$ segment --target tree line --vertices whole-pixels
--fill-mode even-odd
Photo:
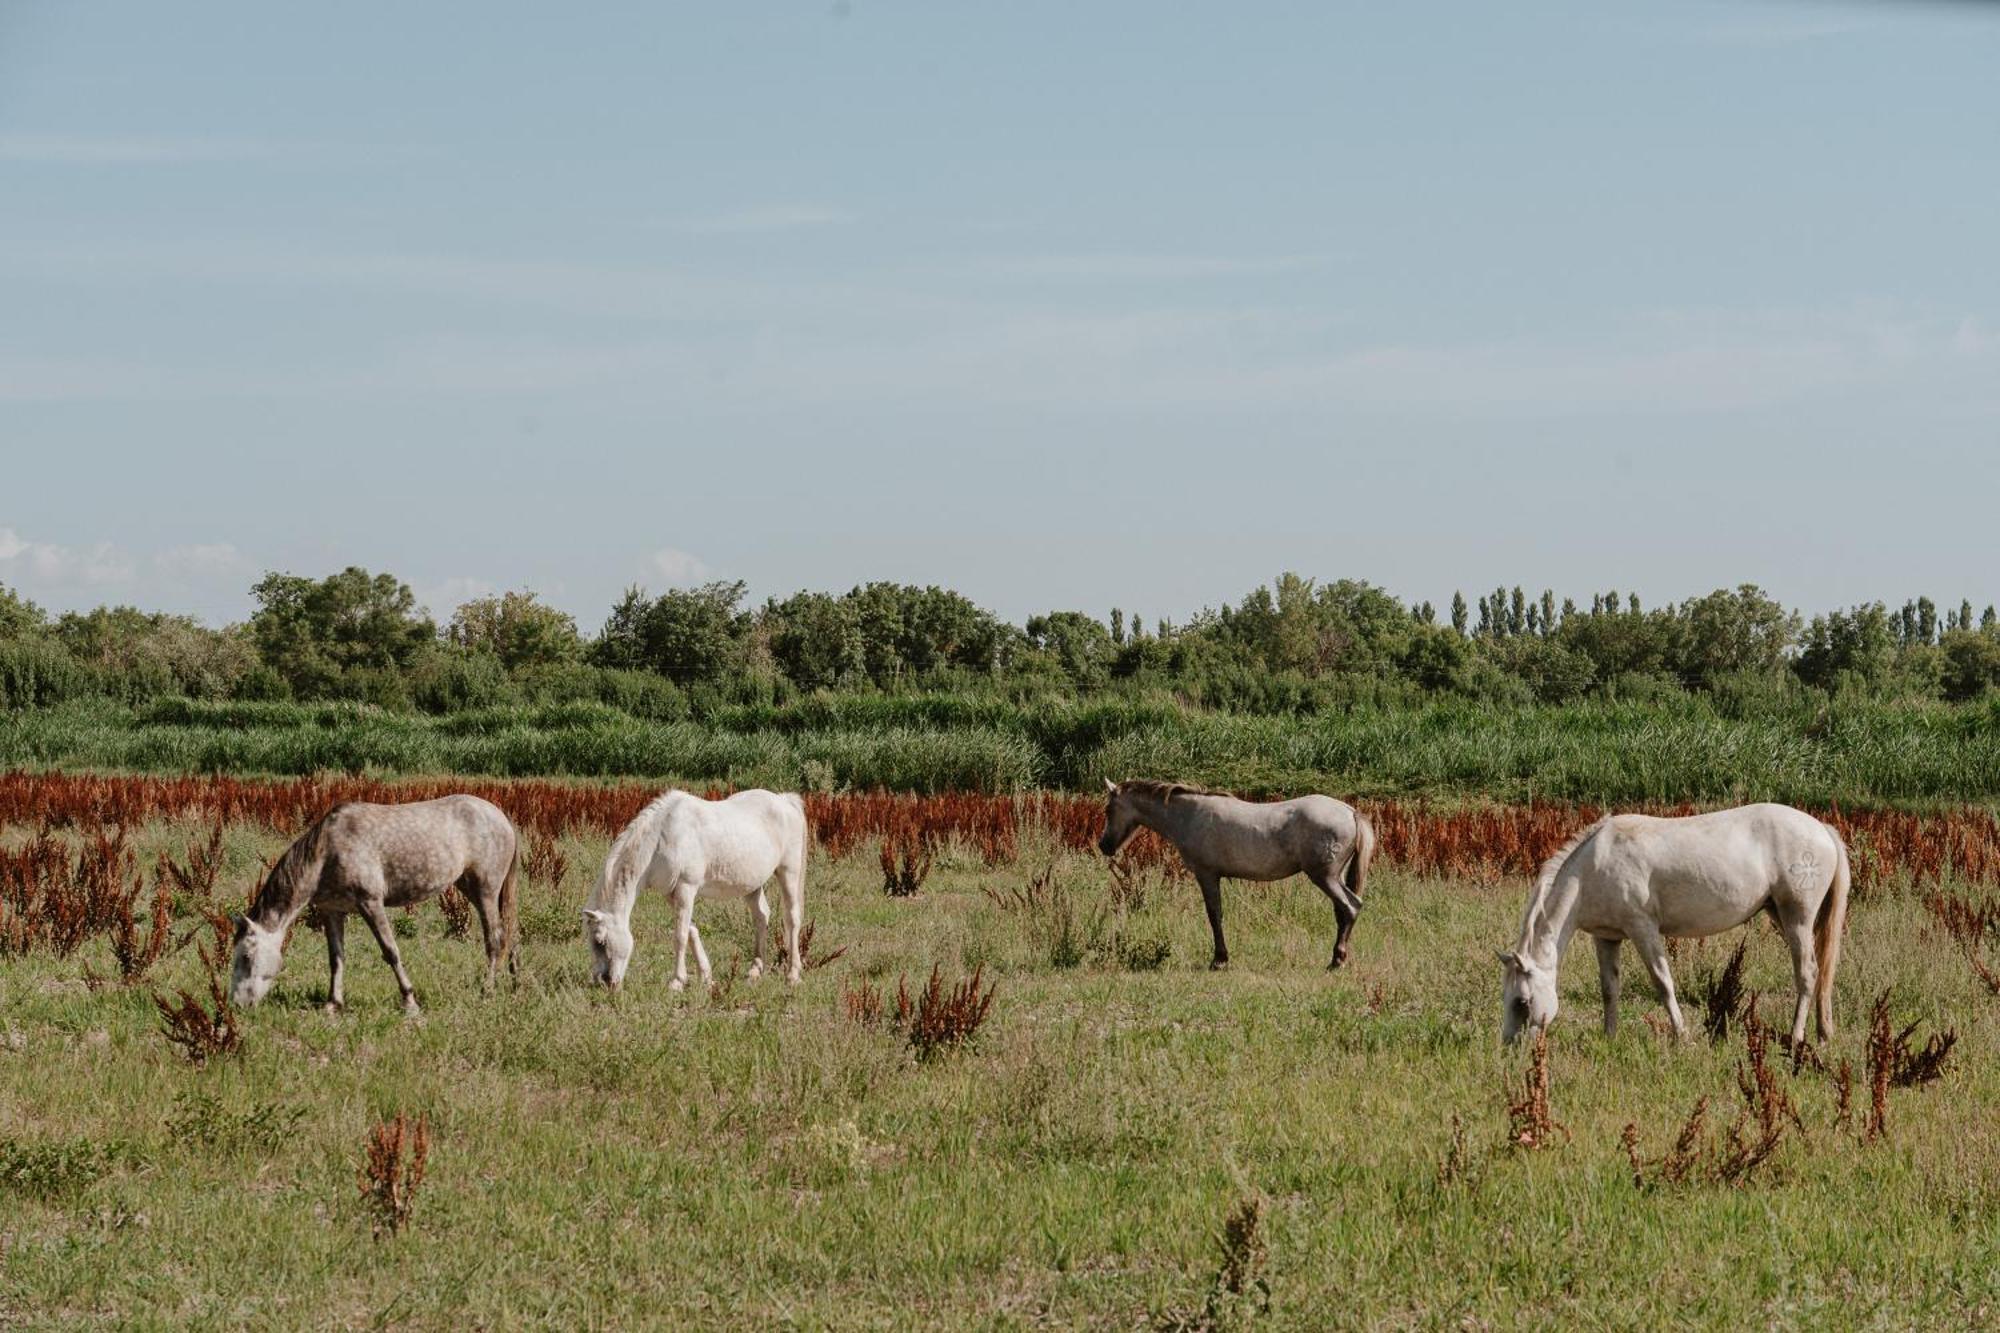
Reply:
[[[724,580],[655,594],[629,588],[593,635],[527,590],[468,600],[440,626],[396,576],[351,567],[323,578],[271,572],[251,589],[256,608],[246,622],[214,630],[189,617],[119,606],[53,616],[0,583],[0,705],[16,710],[99,696],[132,705],[164,697],[248,700],[351,700],[439,714],[495,705],[595,700],[656,719],[695,715],[716,704],[780,701],[814,691],[1006,690],[1018,694],[1160,688],[1198,706],[1255,713],[1309,712],[1365,700],[1386,703],[1446,694],[1517,705],[1694,692],[1734,701],[1804,693],[1967,701],[2000,687],[2000,632],[1994,608],[1913,598],[1897,609],[1876,601],[1805,618],[1748,584],[1653,608],[1613,589],[1580,600],[1501,586],[1470,601],[1457,593],[1443,618],[1429,602],[1408,604],[1364,580],[1319,581],[1291,574],[1179,624],[1111,609],[1107,616],[1056,610],[1013,625],[949,589],[882,582],[747,604],[744,583]]]

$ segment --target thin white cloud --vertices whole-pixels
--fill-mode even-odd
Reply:
[[[422,585],[415,589],[418,602],[438,621],[448,620],[460,605],[476,599],[498,595],[500,587],[491,581],[471,576],[451,576],[430,584]]]
[[[846,209],[816,204],[785,204],[745,209],[713,216],[683,219],[671,224],[678,230],[694,234],[716,235],[753,234],[845,225],[859,221],[858,215]]]
[[[24,539],[12,527],[0,527],[0,576],[29,590],[42,586],[106,585],[130,582],[139,570],[133,556],[108,541],[77,547]]]
[[[153,566],[162,575],[173,578],[194,579],[238,576],[254,572],[257,567],[233,543],[222,542],[182,545],[169,548],[153,557]]]
[[[679,549],[663,548],[652,553],[649,562],[653,571],[672,588],[697,583],[709,576],[710,569],[700,557]]]

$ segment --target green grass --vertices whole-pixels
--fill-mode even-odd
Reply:
[[[426,908],[403,947],[427,1012],[404,1022],[386,969],[351,929],[348,1014],[324,1016],[324,948],[302,931],[271,1001],[249,1015],[241,1057],[196,1070],[168,1050],[145,991],[86,991],[83,965],[107,966],[101,943],[71,959],[0,958],[0,1325],[519,1326],[1130,1326],[1198,1317],[1210,1307],[1224,1221],[1244,1197],[1260,1196],[1272,1327],[1967,1327],[2000,1313],[1999,1005],[1906,897],[1858,902],[1837,995],[1843,1030],[1830,1051],[1859,1065],[1867,998],[1888,987],[1898,1017],[1957,1027],[1960,1050],[1943,1084],[1892,1093],[1889,1139],[1870,1146],[1831,1128],[1832,1087],[1811,1073],[1791,1082],[1811,1138],[1788,1144],[1750,1186],[1637,1192],[1617,1138],[1630,1120],[1656,1156],[1701,1094],[1729,1119],[1742,1044],[1672,1046],[1641,1023],[1652,996],[1628,983],[1621,1036],[1600,1037],[1592,952],[1572,950],[1552,1046],[1553,1111],[1574,1137],[1546,1152],[1508,1151],[1504,1091],[1524,1057],[1498,1048],[1495,946],[1511,942],[1523,893],[1377,873],[1347,971],[1326,974],[1332,914],[1304,883],[1228,889],[1233,971],[1208,974],[1206,929],[1191,885],[1163,880],[1123,923],[1109,914],[1102,864],[1030,847],[1018,867],[989,870],[948,854],[918,899],[885,900],[869,849],[809,872],[819,945],[850,951],[793,992],[772,976],[719,997],[669,994],[668,922],[657,901],[641,905],[637,962],[621,997],[591,991],[572,921],[581,890],[524,889],[525,946],[519,987],[481,996],[479,950]],[[920,1065],[893,1035],[845,1019],[840,990],[861,976],[918,982],[936,961],[954,978],[978,962],[999,985],[991,1020],[973,1050]],[[369,1124],[400,1109],[430,1116],[435,1145],[409,1230],[373,1240],[354,1183]],[[989,901],[979,887],[1015,885],[1054,858],[1075,936]],[[698,920],[721,969],[748,950],[747,914],[705,903]],[[1790,985],[1780,943],[1755,922],[1749,983],[1781,1002]],[[237,829],[225,892],[240,892],[277,840]],[[1463,1179],[1438,1181],[1456,1115],[1473,1154]],[[1151,939],[1168,950],[1160,970],[1128,971],[1120,947]],[[1729,939],[1682,953],[1684,980],[1720,966]],[[570,842],[578,880],[602,858],[602,838]],[[147,845],[179,848],[199,830],[155,826]],[[189,984],[198,969],[183,953],[165,979]],[[1220,1302],[1224,1324],[1248,1318],[1247,1302]]]
[[[2000,706],[1813,702],[1814,695],[1739,715],[1696,696],[1652,702],[1506,708],[1460,702],[1279,717],[1205,713],[1159,699],[1035,702],[943,695],[813,697],[782,706],[728,706],[699,719],[645,722],[598,703],[485,709],[436,718],[352,705],[158,703],[136,711],[102,701],[10,716],[0,728],[0,765],[290,775],[325,771],[646,778],[773,788],[1013,791],[1042,787],[1093,789],[1100,776],[1159,775],[1266,794],[1319,788],[1360,796],[1471,795],[1503,801],[1534,797],[1600,802],[1781,800],[1801,804],[1917,805],[2000,801]]]

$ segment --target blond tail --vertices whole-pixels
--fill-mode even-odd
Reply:
[[[1838,831],[1828,826],[1837,847],[1837,862],[1831,886],[1821,905],[1815,925],[1815,948],[1817,963],[1815,994],[1818,1032],[1823,1041],[1833,1036],[1833,991],[1835,974],[1839,961],[1851,882],[1850,860],[1846,844]]]

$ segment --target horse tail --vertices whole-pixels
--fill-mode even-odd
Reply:
[[[1851,885],[1850,859],[1845,841],[1837,829],[1825,825],[1835,844],[1837,857],[1832,883],[1820,906],[1815,923],[1815,950],[1817,962],[1815,997],[1819,1034],[1822,1039],[1831,1038],[1833,1031],[1833,992],[1835,971],[1838,965]]]
[[[1345,869],[1343,880],[1349,890],[1358,901],[1363,898],[1368,873],[1377,845],[1377,838],[1371,822],[1365,815],[1356,811],[1356,834],[1354,850]]]
[[[516,846],[510,854],[505,874],[501,883],[498,902],[502,932],[502,951],[507,960],[510,975],[519,975],[516,952],[518,929],[518,908],[517,885],[520,863],[520,856],[517,833]]]

